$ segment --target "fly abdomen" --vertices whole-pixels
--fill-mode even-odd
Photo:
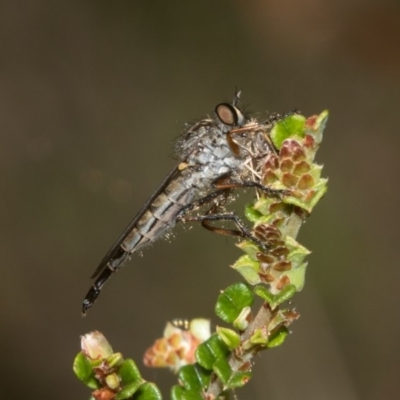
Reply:
[[[100,273],[96,278],[95,282],[89,290],[83,302],[82,309],[83,316],[85,315],[87,310],[92,307],[100,293],[104,285],[112,275],[112,274],[118,270],[126,259],[129,253],[124,251],[120,246],[115,253],[109,261],[108,261],[106,266]]]
[[[157,197],[155,197],[141,217],[137,222],[136,225],[123,241],[121,247],[127,252],[132,253],[138,250],[144,246],[164,235],[166,231],[174,227],[176,223],[176,218],[183,206],[189,203],[193,197],[192,188],[188,188],[182,184],[180,177],[175,178],[177,179],[171,181]]]
[[[169,181],[166,181],[163,187],[157,192],[152,197],[131,223],[125,232],[105,257],[94,274],[95,281],[85,297],[82,310],[84,314],[95,302],[105,284],[114,273],[121,267],[128,256],[161,237],[170,229],[174,227],[176,223],[176,219],[183,206],[187,205],[194,198],[194,186],[187,181],[183,184],[185,178],[181,171]]]

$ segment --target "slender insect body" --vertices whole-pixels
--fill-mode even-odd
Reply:
[[[262,187],[260,180],[260,172],[262,161],[272,150],[264,129],[254,121],[247,121],[237,106],[239,94],[236,94],[233,105],[222,103],[216,107],[217,119],[206,118],[192,125],[177,142],[176,151],[180,163],[166,178],[159,188],[151,197],[103,259],[93,276],[96,280],[84,299],[83,314],[93,305],[105,283],[130,255],[168,233],[178,221],[193,220],[203,221],[205,228],[207,218],[216,220],[226,202],[232,199],[231,190],[236,187]],[[208,204],[213,205],[205,217],[194,219],[187,218],[187,213]],[[234,222],[239,226],[245,236],[249,236],[236,218]],[[220,219],[232,220],[231,214],[226,214]],[[225,233],[230,231],[224,230],[218,233]]]

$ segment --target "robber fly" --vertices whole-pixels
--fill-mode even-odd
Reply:
[[[232,189],[243,187],[253,187],[272,196],[279,196],[283,193],[262,185],[260,173],[263,159],[269,154],[276,151],[269,137],[268,122],[260,123],[245,116],[239,107],[240,91],[235,94],[233,103],[219,103],[215,109],[215,116],[203,119],[189,127],[176,144],[176,153],[179,163],[167,176],[160,186],[152,195],[105,256],[92,276],[95,280],[83,302],[83,315],[93,305],[107,281],[131,255],[164,235],[180,221],[200,221],[204,227],[217,233],[247,237],[260,246],[265,246],[248,231],[239,218],[233,213],[226,212],[223,206],[231,197]],[[227,229],[213,225],[213,221],[232,221],[237,229]],[[193,210],[202,209],[208,205],[208,210],[202,215],[194,215]]]

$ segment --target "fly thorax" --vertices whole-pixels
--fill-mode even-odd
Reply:
[[[202,137],[197,144],[197,148],[191,154],[188,159],[188,164],[194,167],[198,172],[199,177],[203,180],[206,185],[222,175],[233,171],[239,167],[241,161],[236,156],[232,154],[228,146],[225,134],[215,128],[212,135]]]

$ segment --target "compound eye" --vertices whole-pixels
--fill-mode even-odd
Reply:
[[[243,115],[238,108],[230,104],[226,103],[222,103],[217,105],[215,109],[216,114],[220,121],[224,124],[230,126],[236,126],[244,124],[245,119]]]

